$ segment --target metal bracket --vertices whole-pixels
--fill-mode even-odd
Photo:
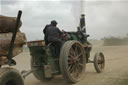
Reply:
[[[32,70],[28,70],[28,71],[23,70],[21,73],[24,79],[33,72]]]
[[[52,76],[52,70],[50,65],[44,65],[44,74],[46,78],[51,78]]]

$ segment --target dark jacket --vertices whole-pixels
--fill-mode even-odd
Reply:
[[[62,33],[59,29],[58,27],[53,26],[49,26],[46,31],[47,32],[45,32],[49,43],[50,42],[54,42],[62,40],[60,38],[60,37]]]
[[[48,28],[49,26],[50,28],[50,24],[47,24],[44,29],[43,31],[44,35],[45,44],[48,45],[48,36],[46,35],[46,31]]]
[[[47,24],[44,29],[43,32],[45,34],[47,29],[50,25],[51,24]]]

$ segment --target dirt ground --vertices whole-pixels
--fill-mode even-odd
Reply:
[[[85,74],[84,75],[85,77],[79,82],[72,85],[116,85],[123,81],[128,81],[128,46],[103,46],[99,44],[98,45],[94,45],[91,54],[91,58],[92,60],[95,53],[95,52],[102,51],[104,54],[106,59],[106,63],[104,72],[99,74],[98,72],[97,74],[94,68],[93,64],[85,64],[87,65]],[[25,82],[25,85],[70,85],[72,84],[68,84],[62,76],[58,76],[51,80],[52,81],[46,82],[42,82],[38,81],[32,74],[26,78],[24,82]],[[17,65],[14,67],[20,70],[29,70],[30,68],[30,57],[29,52],[25,51],[14,59],[17,61]],[[127,85],[128,83],[126,84],[127,83],[123,84],[119,84],[121,85]]]

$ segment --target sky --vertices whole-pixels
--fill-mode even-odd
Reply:
[[[52,20],[56,20],[58,23],[58,27],[59,27],[61,31],[62,29],[66,31],[76,31],[79,24],[79,22],[80,14],[83,13],[86,15],[86,26],[87,34],[91,35],[90,36],[89,39],[100,39],[106,37],[114,36],[118,37],[120,36],[121,37],[125,36],[128,32],[128,10],[127,12],[128,6],[128,0],[0,0],[0,15],[10,16],[15,17],[13,16],[17,16],[18,10],[22,10],[23,11],[21,19],[22,20],[22,24],[21,31],[25,33],[28,41],[33,40],[42,40],[44,36],[42,31],[46,24],[50,24],[51,19]]]

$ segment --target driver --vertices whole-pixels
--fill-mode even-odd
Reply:
[[[51,21],[51,24],[48,26],[47,29],[45,30],[45,36],[48,36],[46,37],[47,39],[46,39],[47,40],[47,44],[49,44],[52,43],[55,44],[56,48],[58,48],[58,50],[60,51],[61,45],[62,44],[62,40],[61,40],[62,32],[59,30],[59,28],[57,27],[57,22],[54,20]],[[60,53],[60,52],[59,52]]]

